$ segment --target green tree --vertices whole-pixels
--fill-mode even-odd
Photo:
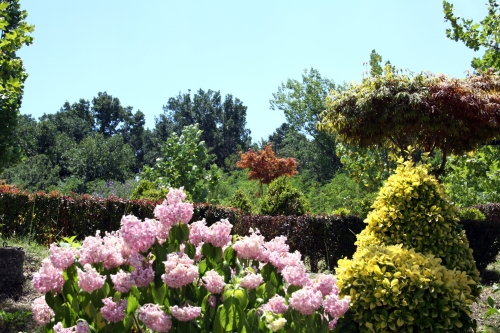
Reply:
[[[450,22],[452,28],[446,29],[446,36],[451,39],[457,41],[461,41],[469,48],[478,52],[480,48],[484,48],[485,52],[482,58],[474,57],[470,66],[479,71],[493,68],[500,69],[500,22],[498,10],[499,5],[496,0],[488,0],[488,14],[483,20],[477,23],[470,19],[461,18],[455,15],[453,4],[445,0],[443,6],[445,16],[445,20]]]
[[[102,134],[106,137],[110,137],[120,132],[119,129],[124,123],[132,107],[125,108],[121,106],[119,99],[107,94],[107,92],[99,92],[97,97],[93,98],[92,103],[92,113],[95,120],[95,131]]]
[[[231,94],[226,95],[223,103],[220,91],[214,91],[210,90],[206,91],[200,89],[191,98],[191,92],[180,94],[176,97],[170,98],[167,105],[163,107],[165,115],[159,119],[163,122],[171,123],[170,128],[179,135],[184,127],[190,125],[198,124],[203,133],[201,138],[205,143],[208,148],[216,157],[216,164],[220,167],[224,167],[226,159],[242,150],[247,149],[250,143],[250,132],[246,127],[246,114],[247,108],[238,98],[234,98]]]
[[[446,158],[451,154],[462,154],[476,148],[478,144],[491,141],[500,134],[500,123],[496,120],[500,111],[500,81],[497,75],[490,72],[479,75],[471,75],[464,79],[457,79],[441,75],[402,73],[387,70],[384,74],[366,78],[362,83],[351,83],[344,92],[334,92],[327,98],[327,110],[323,113],[320,128],[337,134],[342,141],[360,147],[389,146],[396,155],[408,158],[417,158],[421,152],[434,153],[440,152],[440,161],[432,172],[439,177],[445,172]],[[415,147],[416,154],[410,155],[407,150],[408,145]]]
[[[210,191],[217,182],[217,172],[216,168],[210,168],[209,163],[211,159],[205,144],[201,139],[202,133],[197,124],[194,125],[186,126],[182,131],[180,136],[175,133],[172,134],[166,142],[163,148],[163,158],[159,159],[152,168],[145,166],[143,171],[140,175],[141,182],[144,181],[152,183],[157,187],[170,188],[178,188],[183,186],[185,190],[191,197],[194,202],[204,202]],[[135,193],[134,196],[140,196],[140,193]]]
[[[304,70],[301,81],[289,79],[278,87],[278,92],[273,93],[273,98],[270,102],[270,109],[283,111],[290,126],[294,130],[305,135],[313,141],[309,151],[314,153],[313,163],[309,163],[315,167],[314,174],[319,180],[324,181],[333,178],[336,171],[341,165],[335,151],[336,137],[329,133],[318,131],[316,124],[319,119],[320,114],[326,109],[326,98],[330,93],[330,91],[337,88],[333,81],[322,77],[318,70],[312,68],[309,70]]]
[[[15,131],[18,116],[21,105],[25,80],[28,76],[24,68],[22,59],[16,56],[16,52],[24,45],[30,45],[34,39],[29,35],[34,31],[34,26],[28,24],[25,20],[27,16],[27,12],[21,9],[18,0],[1,0],[0,3],[0,111],[0,171],[13,162],[19,157],[19,153],[15,151],[12,146],[13,135]]]

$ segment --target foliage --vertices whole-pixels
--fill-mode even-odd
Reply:
[[[488,0],[488,14],[484,19],[477,23],[470,19],[461,18],[455,15],[453,4],[447,1],[443,1],[443,7],[445,16],[445,20],[450,22],[452,28],[446,29],[446,36],[451,39],[457,41],[462,41],[469,48],[478,52],[480,48],[486,48],[485,53],[482,58],[473,58],[470,66],[479,71],[491,68],[500,69],[500,55],[498,43],[500,37],[499,33],[500,29],[500,23],[498,11],[498,2],[495,0]]]
[[[170,130],[180,135],[185,126],[197,124],[202,132],[201,140],[203,140],[208,148],[216,157],[215,161],[218,167],[226,167],[225,162],[230,156],[248,148],[250,144],[250,131],[246,127],[246,116],[247,108],[238,98],[234,98],[231,94],[227,94],[223,101],[219,91],[214,91],[210,90],[206,91],[199,89],[192,97],[190,92],[173,97],[169,99],[167,105],[163,106],[164,114],[158,118],[157,126],[165,126],[170,127]]]
[[[24,86],[25,81],[28,76],[24,68],[23,61],[15,53],[24,45],[30,45],[33,41],[33,37],[30,36],[34,29],[34,25],[29,25],[25,20],[27,16],[27,12],[20,9],[19,0],[13,0],[11,1],[0,1],[0,102],[0,171],[17,160],[19,152],[14,151],[12,145],[19,112],[21,105]]]
[[[482,221],[486,220],[486,216],[478,209],[473,207],[469,207],[458,210],[457,215],[460,219],[461,220]]]
[[[166,188],[183,186],[194,202],[204,202],[211,188],[213,188],[217,182],[218,178],[217,170],[213,168],[207,169],[210,159],[206,145],[201,139],[202,133],[197,124],[184,127],[180,136],[174,133],[169,138],[162,149],[163,157],[156,162],[155,166],[151,168],[145,167],[140,176],[141,180],[146,180],[160,187]]]
[[[279,87],[277,92],[273,94],[273,98],[270,102],[270,109],[283,111],[292,132],[297,132],[304,135],[309,139],[311,139],[309,151],[307,158],[311,162],[301,159],[298,160],[303,164],[322,182],[329,180],[341,166],[340,162],[335,152],[336,137],[334,135],[319,131],[316,126],[319,116],[326,108],[325,100],[330,91],[338,88],[332,80],[322,77],[318,70],[312,68],[309,70],[305,69],[302,75],[302,81],[288,79],[286,83],[282,83]],[[270,137],[269,141],[276,145],[274,138]],[[288,154],[284,156],[293,156]]]
[[[240,161],[236,162],[237,167],[244,169],[249,168],[248,175],[250,180],[256,179],[259,180],[259,184],[262,194],[262,184],[270,184],[275,179],[283,175],[291,176],[297,173],[296,169],[297,165],[295,159],[291,158],[277,158],[271,146],[268,142],[264,150],[260,149],[256,153],[251,147],[247,153],[242,153],[240,156]]]
[[[310,280],[300,257],[292,263],[292,256],[282,238],[267,242],[262,239],[256,245],[262,250],[253,255],[244,250],[245,244],[258,237],[233,238],[230,234],[232,226],[225,220],[208,227],[201,221],[188,226],[186,217],[193,206],[176,199],[176,194],[173,190],[168,196],[168,202],[154,208],[157,220],[140,221],[133,216],[124,216],[119,234],[87,237],[76,251],[67,244],[51,247],[51,255],[34,278],[35,288],[46,295],[33,303],[34,316],[50,332],[62,327],[74,327],[79,324],[91,327],[92,332],[158,331],[165,332],[266,332],[273,331],[302,332],[306,331],[325,332],[329,331],[329,321],[343,315],[348,307],[348,300],[339,300],[333,277],[324,275],[322,280]],[[286,271],[302,267],[304,271],[301,282]],[[97,257],[94,251],[96,246],[109,255],[114,257]],[[174,220],[169,219],[168,210],[184,212]],[[106,249],[105,242],[115,242],[117,249]],[[269,251],[269,259],[259,259],[263,251]],[[265,304],[278,300],[280,307]],[[67,262],[61,267],[62,252]],[[141,246],[136,242],[139,236]]]
[[[359,330],[369,332],[386,330],[407,332],[416,331],[443,331],[452,330],[466,333],[472,324],[468,321],[469,307],[479,294],[479,274],[465,232],[459,224],[455,208],[448,202],[443,189],[434,176],[429,174],[429,165],[418,164],[400,159],[395,175],[391,175],[380,191],[366,220],[367,226],[357,237],[356,243],[358,247],[352,260],[340,261],[338,272],[342,295],[351,295],[353,304],[353,319],[357,322]],[[360,293],[358,285],[373,291]],[[418,313],[418,318],[411,316]],[[431,311],[438,312],[437,316]]]
[[[152,200],[157,201],[164,199],[168,193],[168,189],[162,186],[160,186],[156,183],[148,180],[143,179],[139,181],[137,186],[134,190],[131,195],[131,199],[148,199]]]
[[[304,194],[299,190],[291,186],[286,176],[282,176],[272,181],[269,185],[269,188],[267,193],[261,200],[260,210],[262,215],[300,215],[306,214],[309,210],[309,204]]]
[[[475,149],[478,144],[490,141],[498,136],[500,123],[495,121],[500,109],[499,81],[498,76],[491,72],[487,72],[461,79],[425,73],[415,75],[387,70],[383,75],[371,76],[365,79],[360,84],[352,83],[342,92],[333,91],[327,99],[327,110],[321,115],[320,129],[336,133],[343,142],[360,147],[389,146],[399,156],[410,158],[411,156],[406,150],[408,146],[414,146],[417,152],[425,152],[432,155],[438,150],[442,153],[441,164],[433,172],[437,175],[443,175],[447,157],[451,154],[461,154]]]
[[[0,310],[0,328],[5,329],[7,329],[11,327],[15,327],[22,326],[27,317],[31,316],[31,312],[27,311],[23,311],[7,312]]]
[[[357,332],[468,332],[471,325],[469,306],[474,302],[469,285],[470,277],[463,271],[451,270],[442,265],[440,259],[431,254],[424,254],[400,245],[383,246],[371,245],[357,250],[352,260],[341,259],[336,270],[341,295],[351,297],[351,313]]]
[[[252,213],[253,209],[251,202],[245,193],[241,190],[237,190],[230,199],[229,203],[231,207],[237,208],[242,210],[244,213],[249,215]]]
[[[129,199],[137,186],[138,182],[134,179],[128,179],[123,183],[111,180],[107,181],[99,180],[91,184],[92,190],[92,195],[101,198],[106,198],[112,196]]]
[[[447,165],[447,170],[446,175],[443,179],[443,183],[446,187],[446,191],[451,200],[459,207],[465,207],[480,204],[500,202],[500,194],[498,190],[500,187],[500,146],[485,145],[474,151],[458,156],[451,156]]]

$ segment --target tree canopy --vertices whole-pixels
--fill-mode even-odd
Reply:
[[[12,0],[8,1],[2,0],[0,2],[0,114],[0,171],[14,161],[16,153],[13,150],[12,144],[13,136],[17,123],[17,119],[21,105],[25,81],[28,76],[24,68],[22,59],[16,56],[16,52],[24,45],[30,45],[34,39],[30,34],[34,31],[34,26],[28,24],[25,20],[27,16],[27,12],[21,9],[18,0]]]
[[[484,19],[477,23],[470,19],[466,19],[455,15],[454,10],[454,6],[449,1],[444,0],[443,5],[445,20],[451,22],[451,28],[446,30],[446,36],[452,40],[464,42],[466,46],[478,52],[481,48],[485,48],[485,53],[482,58],[474,57],[470,65],[477,70],[485,70],[491,68],[500,69],[500,17],[498,11],[499,5],[496,0],[488,0],[488,14]]]
[[[442,153],[441,165],[433,171],[438,175],[443,174],[448,154],[460,154],[475,149],[479,143],[486,143],[500,135],[500,81],[497,75],[491,72],[486,72],[479,75],[471,75],[464,79],[459,79],[442,75],[435,75],[428,73],[414,74],[389,70],[382,75],[367,77],[361,84],[351,83],[345,91],[339,92],[333,90],[327,100],[327,110],[323,113],[319,127],[324,130],[338,134],[339,138],[347,143],[365,147],[377,145],[389,145],[399,155],[407,157],[406,148],[412,146],[431,154],[438,150]]]

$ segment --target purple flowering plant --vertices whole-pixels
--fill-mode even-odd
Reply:
[[[41,269],[33,276],[34,287],[46,295],[35,300],[32,307],[34,319],[48,332],[203,332],[325,332],[335,330],[336,321],[349,309],[349,298],[339,299],[335,277],[323,273],[311,279],[307,273],[299,252],[290,253],[285,237],[281,236],[267,242],[257,229],[247,237],[231,236],[232,225],[224,219],[208,227],[204,220],[188,224],[193,215],[193,205],[184,201],[186,196],[182,189],[170,189],[165,201],[154,209],[156,219],[140,220],[130,214],[122,218],[120,231],[86,237],[80,245],[69,238],[57,245],[51,245],[49,258],[44,259]]]

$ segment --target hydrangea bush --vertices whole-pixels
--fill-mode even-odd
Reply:
[[[120,231],[86,237],[80,247],[65,243],[51,245],[49,258],[45,259],[41,268],[33,277],[34,288],[46,295],[35,300],[32,306],[33,317],[48,332],[233,332],[325,332],[335,329],[336,321],[349,309],[349,297],[339,298],[336,281],[332,275],[321,274],[311,279],[307,273],[299,252],[290,253],[285,237],[281,236],[268,241],[256,230],[246,237],[231,236],[232,225],[224,219],[207,228],[204,220],[188,224],[193,214],[193,205],[184,201],[186,196],[182,189],[169,191],[166,200],[155,208],[155,219],[140,220],[130,214],[122,218]]]

